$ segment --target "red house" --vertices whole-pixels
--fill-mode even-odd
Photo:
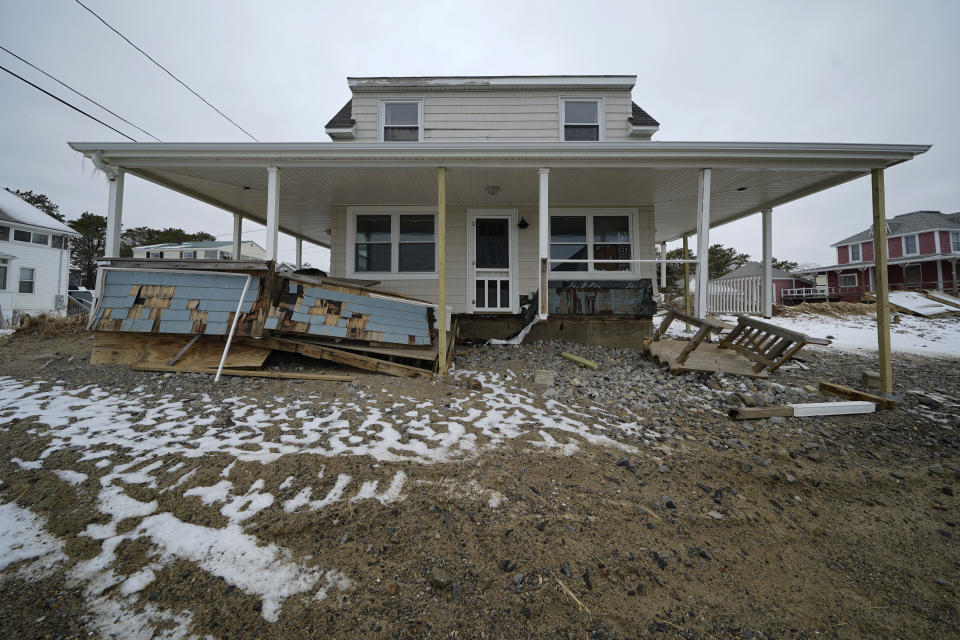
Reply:
[[[933,211],[917,211],[897,216],[887,221],[888,268],[889,286],[891,290],[909,290],[926,289],[957,293],[960,272],[960,212],[949,214]],[[873,291],[875,282],[874,249],[872,229],[868,229],[833,244],[837,249],[837,264],[799,272],[811,276],[826,275],[826,298],[858,301],[863,293]],[[818,283],[823,290],[822,277]]]

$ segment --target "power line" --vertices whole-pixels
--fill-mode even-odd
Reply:
[[[63,104],[95,121],[110,129],[133,142],[137,142],[135,139],[92,115],[51,93],[10,70],[0,64],[0,69],[6,72]]]
[[[260,141],[195,91],[142,49],[131,41],[124,35],[112,26],[80,0],[75,0],[79,5],[85,9],[116,34],[124,40],[180,84],[198,98],[254,141],[258,142]]]
[[[44,70],[31,63],[15,53],[0,44],[0,50],[2,50],[53,80],[62,86],[92,103],[129,125],[140,131],[158,142],[161,142],[157,137],[126,119],[98,102],[73,88]]]

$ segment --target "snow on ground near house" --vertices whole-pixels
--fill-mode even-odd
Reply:
[[[875,315],[848,315],[844,317],[835,317],[817,314],[803,314],[798,316],[776,317],[764,321],[817,338],[831,338],[832,344],[826,347],[811,345],[804,348],[842,349],[848,351],[878,351]],[[932,357],[960,358],[960,317],[926,318],[899,314],[900,323],[891,325],[891,347],[894,352],[917,354]],[[693,332],[684,332],[682,321],[674,320],[667,336],[691,336]],[[721,315],[720,320],[734,326],[738,319],[732,315]]]
[[[957,308],[939,302],[917,292],[905,291],[891,291],[889,294],[889,301],[894,304],[924,316],[930,316],[945,313],[957,312]]]
[[[22,473],[48,473],[68,485],[97,492],[97,510],[105,516],[79,534],[100,544],[99,554],[70,566],[59,539],[46,532],[44,520],[14,503],[0,505],[0,568],[18,562],[22,573],[37,575],[61,564],[69,584],[83,589],[100,634],[149,639],[162,626],[160,637],[186,637],[191,620],[189,611],[164,611],[150,605],[136,609],[138,593],[150,586],[159,571],[177,561],[187,561],[261,601],[263,619],[275,622],[285,599],[298,593],[324,599],[330,590],[350,591],[351,581],[338,567],[326,566],[320,557],[299,558],[286,548],[259,540],[249,528],[255,514],[274,505],[284,488],[299,489],[294,497],[277,504],[285,514],[316,512],[336,502],[374,500],[385,504],[405,500],[405,490],[417,487],[416,466],[370,478],[354,478],[343,472],[327,479],[322,469],[308,484],[288,476],[271,487],[261,478],[243,490],[230,475],[238,461],[269,466],[287,455],[368,456],[379,462],[405,461],[423,464],[469,459],[516,438],[559,455],[573,455],[585,442],[636,454],[638,449],[620,439],[649,443],[651,449],[662,449],[661,434],[603,413],[591,413],[548,399],[540,407],[529,392],[516,386],[513,375],[482,374],[460,371],[455,375],[481,382],[484,391],[449,397],[444,403],[356,391],[343,400],[326,401],[312,395],[263,401],[237,395],[215,404],[206,396],[193,401],[135,391],[113,392],[92,385],[76,388],[0,377],[0,429],[30,418],[29,433],[46,443],[34,460],[15,460]],[[170,490],[218,509],[228,524],[218,528],[186,522],[159,508],[160,500],[142,500],[143,492],[158,497]],[[123,542],[146,538],[152,550],[146,563],[127,575],[118,570],[116,551]],[[215,470],[217,481],[207,486],[182,487],[196,472],[209,472],[211,455],[228,456],[232,461]],[[501,493],[475,484],[459,489],[483,497],[493,509],[505,500]],[[64,468],[62,451],[77,455],[77,469]],[[90,480],[91,465],[103,474]]]

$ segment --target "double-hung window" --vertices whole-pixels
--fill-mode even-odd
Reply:
[[[411,212],[407,213],[393,212],[359,213],[352,216],[354,230],[351,243],[353,272],[357,274],[365,273],[422,275],[436,273],[436,215],[431,212]]]
[[[600,141],[600,127],[601,104],[599,100],[593,99],[563,99],[562,103],[563,131],[563,141]]]
[[[31,232],[19,229],[14,229],[14,240],[29,243],[31,240]]]
[[[903,255],[907,256],[912,255],[916,255],[919,253],[918,248],[918,243],[917,234],[903,236]]]
[[[861,244],[853,244],[849,246],[849,258],[850,262],[860,262],[862,258],[861,249]]]
[[[194,249],[189,251],[181,251],[180,254],[181,259],[197,259],[197,253]]]
[[[960,253],[960,231],[951,231],[950,234],[950,251],[953,253]]]
[[[858,286],[858,279],[857,274],[853,273],[849,274],[839,274],[839,286],[842,288],[852,288]]]
[[[10,227],[6,226],[0,226],[0,240],[5,241],[9,241],[10,237]]]
[[[8,267],[9,259],[5,258],[0,258],[0,291],[6,290],[7,286],[7,279]]]
[[[146,258],[151,259],[156,258],[160,258],[161,260],[164,256],[164,255],[162,251],[147,251],[146,254]]]
[[[19,293],[24,294],[30,294],[34,293],[34,283],[35,271],[33,268],[21,267],[19,273]]]
[[[422,137],[422,100],[394,100],[381,102],[382,133],[383,141],[420,141]]]
[[[67,248],[67,244],[66,237],[61,235],[51,235],[51,245],[53,248],[62,249]]]
[[[49,235],[41,233],[27,231],[19,229],[14,229],[14,240],[22,242],[43,245],[49,245]]]
[[[570,262],[551,263],[551,271],[567,271],[592,273],[609,272],[628,272],[633,270],[630,262],[601,262],[597,263],[581,262],[589,260],[602,261],[632,260],[631,223],[631,215],[624,213],[564,213],[550,216],[550,258],[557,260],[570,260]]]

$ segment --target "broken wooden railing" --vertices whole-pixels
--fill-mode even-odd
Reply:
[[[718,347],[722,349],[730,349],[753,361],[753,372],[758,374],[762,372],[771,373],[788,361],[807,344],[828,345],[832,343],[829,339],[816,338],[744,315],[738,315],[738,325],[728,335],[721,337]]]

